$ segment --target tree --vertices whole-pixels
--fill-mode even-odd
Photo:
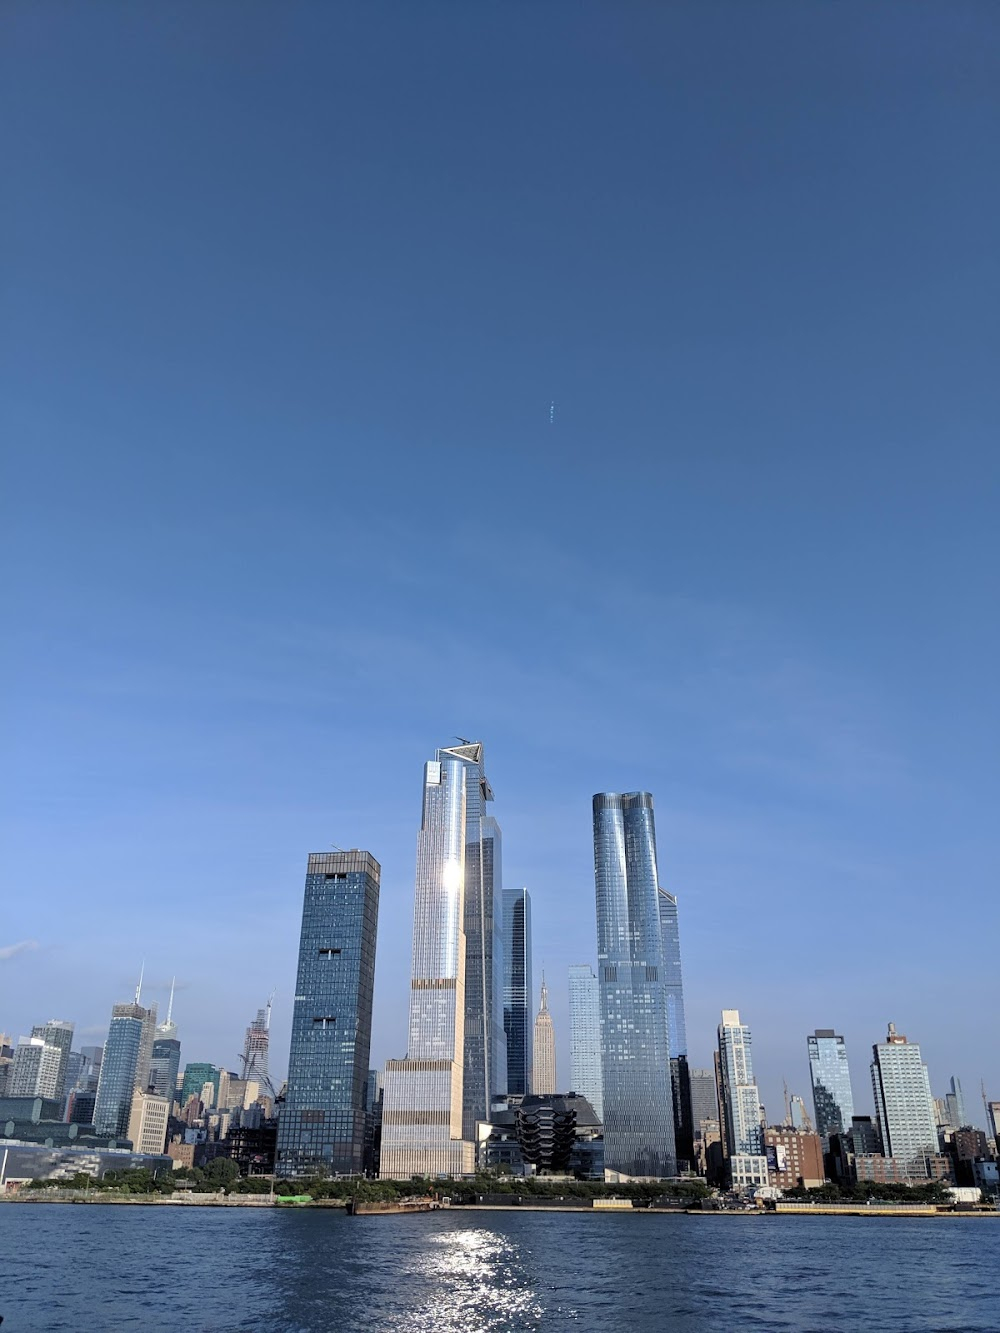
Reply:
[[[207,1185],[215,1189],[221,1189],[233,1183],[239,1177],[239,1171],[236,1163],[229,1158],[220,1156],[212,1159],[204,1169],[204,1180]]]

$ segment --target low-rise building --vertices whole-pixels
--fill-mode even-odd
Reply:
[[[825,1173],[822,1144],[819,1134],[782,1126],[765,1129],[765,1148],[771,1185],[783,1190],[799,1187],[818,1188],[825,1183]]]
[[[765,1155],[747,1154],[731,1154],[728,1159],[730,1189],[737,1191],[752,1191],[769,1185],[768,1160]]]

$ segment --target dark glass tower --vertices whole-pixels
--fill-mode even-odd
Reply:
[[[673,1176],[676,1164],[664,959],[659,913],[657,860],[652,795],[642,792],[625,794],[599,793],[593,797],[595,872],[602,1046],[605,1167],[631,1175],[653,1177]]]
[[[135,1003],[114,1005],[101,1065],[94,1112],[94,1124],[99,1133],[125,1138],[127,1134],[134,1092],[137,1087],[144,1091],[148,1086],[156,1017],[156,1005],[147,1009],[138,1003],[139,992],[137,988]]]
[[[850,1129],[854,1111],[852,1084],[844,1038],[831,1029],[816,1029],[813,1035],[807,1036],[807,1043],[814,1104],[816,1131],[823,1139],[824,1151],[828,1148],[830,1135],[844,1133]]]
[[[687,1050],[677,898],[661,888],[658,892],[658,907],[664,965],[664,986],[667,1012],[676,1152],[680,1161],[690,1163],[693,1157],[693,1133],[690,1078],[687,1060]]]
[[[531,914],[530,895],[526,889],[503,891],[504,989],[504,1023],[507,1057],[507,1093],[523,1095],[531,1092],[533,1020],[531,1010],[533,996],[532,975]]]
[[[364,1163],[365,1131],[365,1086],[368,1075],[380,876],[380,864],[366,851],[311,854],[308,860],[285,1104],[281,1108],[278,1130],[276,1173],[289,1176],[323,1170],[330,1174],[362,1174]]]

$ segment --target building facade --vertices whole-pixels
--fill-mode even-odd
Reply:
[[[570,1088],[589,1102],[599,1120],[603,1125],[603,1086],[601,1060],[601,1038],[600,995],[598,979],[589,964],[569,966],[570,1059],[571,1063]]]
[[[144,1007],[139,1002],[140,991],[137,987],[135,1002],[113,1006],[107,1040],[104,1047],[95,1101],[94,1124],[98,1132],[121,1138],[127,1137],[134,1090],[148,1088],[156,1018],[156,1006]]]
[[[486,1018],[487,980],[484,960],[467,970],[466,926],[470,918],[466,908],[467,878],[482,924],[488,914],[482,835],[483,808],[493,797],[483,769],[483,746],[477,742],[437,751],[435,759],[425,764],[421,828],[418,837],[414,911],[408,1051],[406,1058],[385,1063],[380,1176],[406,1179],[413,1175],[456,1175],[475,1170],[475,1135],[465,1135],[471,1108],[484,1102],[481,1118],[485,1123],[490,1102],[487,1071],[490,1066],[487,1038],[494,1024]],[[467,1097],[464,1088],[465,1073],[470,1066],[466,1050],[468,1033],[478,1054],[471,1064],[475,1087]],[[499,886],[498,838],[492,837],[488,853],[494,880]],[[472,977],[479,996],[467,997],[467,978]],[[477,947],[483,951],[489,931],[480,931]],[[490,889],[490,912],[502,902]]]
[[[262,1087],[266,1087],[269,1079],[269,1037],[270,1003],[264,1008],[258,1009],[255,1018],[247,1027],[241,1060],[242,1066],[240,1072],[242,1078],[246,1080],[256,1080]]]
[[[676,1165],[664,960],[659,913],[657,855],[652,795],[642,792],[626,794],[598,793],[593,798],[595,876],[600,1000],[605,1161],[606,1168],[622,1174],[644,1177],[673,1176]]]
[[[380,864],[367,852],[355,849],[344,852],[312,854],[308,859],[285,1101],[278,1120],[276,1172],[292,1176],[320,1170],[333,1174],[362,1174],[364,1163],[365,1131],[365,1087],[368,1075],[380,881]]]
[[[53,1019],[44,1024],[33,1027],[31,1036],[59,1049],[60,1059],[54,1096],[58,1099],[63,1098],[67,1090],[67,1079],[74,1029],[74,1023]]]
[[[717,1067],[719,1084],[718,1095],[722,1124],[724,1149],[729,1157],[738,1154],[758,1156],[764,1151],[763,1123],[759,1092],[753,1076],[751,1051],[752,1039],[749,1027],[741,1022],[738,1010],[723,1010],[718,1032],[718,1050]]]
[[[167,1098],[136,1089],[133,1094],[131,1111],[127,1132],[133,1151],[144,1154],[160,1155],[164,1153],[167,1134],[170,1104]]]
[[[685,1018],[677,898],[660,887],[657,897],[664,966],[664,988],[667,1011],[670,1059],[687,1056],[686,1022]]]
[[[815,1117],[815,1128],[827,1148],[831,1134],[843,1134],[849,1128],[854,1112],[853,1095],[845,1041],[832,1029],[817,1029],[807,1039],[807,1044]]]
[[[765,1151],[771,1185],[783,1190],[802,1186],[808,1189],[821,1187],[825,1182],[824,1151],[822,1142],[818,1134],[783,1126],[767,1128],[764,1133]]]
[[[556,1054],[554,1028],[548,1006],[548,991],[543,972],[540,996],[540,1007],[534,1023],[532,1085],[534,1092],[540,1096],[550,1096],[556,1093],[557,1087]]]
[[[527,888],[503,891],[504,992],[503,999],[504,1028],[506,1040],[506,1091],[516,1096],[531,1093],[531,1074],[533,1058],[533,1025],[531,1011],[533,996],[532,969],[531,901]]]
[[[154,1039],[150,1067],[150,1087],[157,1096],[165,1098],[172,1104],[177,1094],[177,1077],[179,1070],[181,1049],[179,1040],[174,1037],[165,1037],[157,1035]],[[158,1033],[162,1031],[162,1026],[157,1029]]]
[[[917,1163],[940,1152],[934,1108],[926,1066],[922,1062],[919,1045],[909,1042],[890,1022],[886,1041],[873,1046],[871,1072],[874,1098],[884,1154],[903,1163]]]
[[[21,1038],[14,1050],[8,1082],[7,1095],[11,1097],[28,1098],[40,1097],[59,1101],[58,1086],[62,1053],[59,1047],[50,1044],[40,1037],[33,1036],[29,1038]]]

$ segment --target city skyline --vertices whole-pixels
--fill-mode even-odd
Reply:
[[[414,814],[413,773],[453,733],[484,737],[502,810],[504,886],[530,889],[537,965],[546,964],[560,1068],[568,1069],[566,967],[595,960],[589,911],[591,794],[649,790],[657,797],[661,886],[681,904],[689,1064],[710,1065],[720,1007],[736,1004],[754,1029],[755,1072],[768,1109],[809,1087],[802,1032],[831,1027],[846,1038],[858,1111],[872,1111],[865,1054],[890,1020],[919,1037],[937,1097],[956,1073],[975,1114],[980,1079],[1000,1088],[992,968],[962,960],[963,939],[926,934],[947,892],[963,898],[986,939],[1000,931],[996,663],[997,494],[996,227],[994,17],[984,5],[752,6],[712,6],[532,6],[522,28],[485,6],[396,5],[387,26],[372,7],[296,6],[276,38],[260,7],[208,6],[176,33],[157,10],[125,23],[117,7],[20,5],[5,48],[11,201],[0,222],[10,269],[0,376],[9,456],[0,517],[9,582],[0,688],[6,704],[0,984],[15,1037],[54,1015],[105,1032],[110,1004],[131,994],[142,957],[161,1012],[176,972],[175,1018],[192,1059],[234,1060],[248,1021],[276,984],[272,1063],[281,1075],[290,1034],[302,856],[333,845],[369,847],[384,868],[373,1059],[406,1052]],[[719,927],[753,903],[767,914],[760,958]],[[828,929],[829,903],[863,904],[865,928],[844,941]],[[953,958],[942,1005],[922,974],[940,971],[943,946]]]

